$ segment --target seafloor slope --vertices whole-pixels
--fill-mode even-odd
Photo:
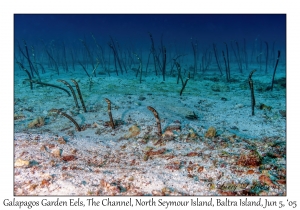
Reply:
[[[217,74],[206,74],[189,80],[183,94],[179,96],[182,85],[176,83],[177,78],[168,76],[164,83],[160,77],[146,75],[140,84],[138,79],[134,75],[114,76],[97,75],[91,82],[87,77],[79,72],[65,73],[59,76],[55,72],[42,75],[42,82],[58,85],[67,89],[69,88],[56,80],[61,78],[73,85],[70,79],[75,79],[79,84],[87,111],[83,111],[82,106],[78,97],[79,110],[75,105],[74,98],[58,88],[34,84],[32,91],[23,71],[15,73],[14,96],[14,156],[15,160],[14,177],[14,195],[286,195],[286,103],[285,74],[278,69],[274,91],[265,91],[271,82],[271,75],[263,75],[256,72],[253,77],[256,100],[255,115],[251,116],[251,102],[248,75],[232,74],[230,84]],[[160,138],[157,134],[156,121],[148,106],[153,107],[159,114],[163,134]],[[67,118],[52,111],[55,108],[71,116],[79,125],[82,131],[77,131],[75,125]],[[111,127],[105,97],[111,101],[111,111],[115,124],[115,129]]]

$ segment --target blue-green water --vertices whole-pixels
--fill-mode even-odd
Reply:
[[[15,140],[19,142],[31,135],[41,137],[40,145],[49,136],[55,140],[59,137],[66,138],[68,146],[88,151],[96,145],[106,146],[118,150],[126,145],[135,145],[138,153],[147,154],[148,147],[158,151],[161,147],[165,148],[164,155],[176,154],[177,158],[181,157],[181,152],[185,153],[184,161],[188,161],[191,151],[197,151],[197,162],[208,158],[204,151],[209,151],[213,158],[212,162],[204,166],[221,168],[231,165],[230,158],[246,173],[251,167],[255,167],[251,191],[237,193],[237,195],[256,194],[266,191],[270,196],[273,192],[256,183],[259,173],[265,174],[268,169],[271,180],[280,186],[280,195],[285,194],[285,186],[278,183],[285,179],[285,175],[274,175],[275,171],[285,170],[286,150],[286,54],[285,15],[15,15],[14,74],[14,126]],[[260,161],[253,166],[247,161],[241,161],[238,157],[253,153]],[[156,119],[147,106],[153,107],[159,115],[162,135],[161,137]],[[203,176],[182,173],[183,178],[204,181]],[[180,164],[167,163],[166,168],[184,168],[185,164],[178,159]],[[211,126],[217,130],[213,137],[208,137],[207,132]],[[106,99],[111,100],[112,127]],[[218,192],[211,188],[212,192],[205,195],[225,194],[220,187]],[[82,101],[74,83],[72,80],[77,81],[82,95]],[[253,101],[249,80],[252,80],[255,105]],[[143,160],[149,158],[137,154],[136,160]],[[238,169],[230,168],[228,177]],[[17,156],[23,153],[18,146],[16,152]],[[83,147],[78,145],[78,141],[88,143]],[[234,179],[222,178],[227,183]],[[126,190],[118,193],[126,196]],[[150,161],[157,161],[157,159],[151,156]],[[183,194],[189,192],[175,189]],[[250,79],[249,73],[256,70]],[[131,131],[137,127],[138,133]],[[217,187],[217,181],[214,176],[214,182]],[[152,192],[141,190],[146,194]],[[74,96],[70,88],[74,88]]]

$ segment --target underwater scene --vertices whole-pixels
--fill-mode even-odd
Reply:
[[[286,194],[286,15],[281,14],[83,14],[14,14],[14,195],[65,195],[110,196],[114,195],[129,196],[167,196],[282,196]]]

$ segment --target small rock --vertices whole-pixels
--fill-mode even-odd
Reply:
[[[284,185],[286,185],[286,180],[284,179],[280,179],[276,181],[278,183]]]
[[[170,188],[164,187],[161,191],[163,195],[170,195],[172,191]]]
[[[66,144],[66,142],[63,137],[59,137],[58,140],[57,140],[59,144]]]
[[[55,149],[52,151],[52,155],[55,157],[60,157],[61,155],[61,151],[62,153],[61,149]]]
[[[98,128],[95,132],[96,135],[100,135],[102,133],[100,128]]]
[[[179,124],[176,124],[168,126],[165,130],[168,131],[173,131],[171,132],[175,131],[180,132],[181,128],[181,125]]]
[[[189,132],[188,137],[192,138],[193,139],[198,137],[197,133],[192,129],[190,129]]]
[[[146,99],[147,98],[143,96],[139,96],[138,100],[142,101]]]
[[[209,128],[205,134],[206,139],[207,138],[211,138],[216,136],[216,128],[212,127],[209,127]]]
[[[36,189],[37,186],[38,188],[38,185],[36,184],[31,184],[29,188],[29,191],[32,191]]]
[[[143,158],[144,161],[146,161],[150,158],[149,157],[148,155],[144,155]]]
[[[237,128],[239,127],[233,126],[231,127],[229,128],[231,129],[236,130],[240,130]]]
[[[146,152],[146,155],[149,156],[158,155],[162,154],[167,150],[164,148],[162,149],[160,149],[155,151],[151,150]]]
[[[164,137],[162,138],[167,137],[174,137],[174,133],[170,130],[166,130],[163,134],[162,136]]]
[[[129,128],[129,133],[124,136],[125,138],[129,138],[134,137],[138,135],[139,135],[140,131],[140,128],[136,125],[134,125]]]
[[[242,104],[237,104],[236,103],[235,108],[243,108],[245,106]]]
[[[220,86],[216,84],[215,84],[211,86],[211,89],[216,92],[220,92],[221,90],[220,91]]]
[[[189,152],[186,156],[190,157],[199,156],[199,153],[197,152]]]
[[[19,160],[18,158],[15,162],[15,167],[18,167],[29,166],[30,162],[25,160],[23,160],[19,158]]]
[[[49,180],[47,180],[43,179],[40,184],[41,187],[46,187],[50,185],[50,184]]]
[[[40,151],[46,151],[46,149],[45,145],[42,145],[40,149]]]
[[[92,128],[99,128],[100,127],[98,123],[94,122],[92,125]]]
[[[260,182],[263,184],[265,184],[271,187],[275,186],[275,185],[268,176],[264,175],[261,175],[259,178]]]
[[[51,180],[53,178],[49,173],[45,173],[40,176],[45,180]]]
[[[55,148],[55,144],[47,144],[46,146],[50,149]]]
[[[75,159],[75,156],[73,155],[67,155],[65,156],[64,157],[63,155],[62,160],[67,161],[71,161]]]
[[[184,117],[190,120],[197,120],[198,118],[198,117],[195,113],[194,111],[193,114],[189,114]]]
[[[237,165],[239,165],[247,167],[255,167],[260,166],[261,162],[261,158],[259,154],[255,151],[253,150],[248,154],[244,154],[240,155],[238,162],[237,160]]]
[[[152,193],[153,196],[163,196],[163,193],[162,192],[157,190],[153,190]]]
[[[263,191],[259,193],[259,196],[267,196],[269,194],[265,191]]]
[[[226,85],[218,84],[213,84],[211,87],[212,90],[216,92],[229,92],[230,91],[230,87]]]
[[[128,178],[128,181],[134,181],[134,177],[132,176]]]
[[[76,154],[78,150],[76,149],[71,149],[71,153],[74,154]]]
[[[251,169],[247,171],[246,174],[254,174],[254,170]]]
[[[25,116],[21,114],[20,115],[16,114],[14,114],[14,120],[18,120],[26,118],[25,117]]]
[[[56,164],[57,163],[53,160],[52,159],[49,163],[51,167],[54,167]]]
[[[279,114],[280,113],[282,117],[286,117],[286,110],[279,110]]]
[[[38,117],[32,121],[28,124],[28,128],[40,127],[44,125],[45,123],[44,118],[42,117]]]
[[[269,111],[273,108],[270,106],[268,106],[264,104],[260,104],[259,109],[263,110],[267,110]]]

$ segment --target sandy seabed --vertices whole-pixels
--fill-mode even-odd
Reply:
[[[60,76],[55,73],[48,73],[42,76],[42,81],[69,89],[56,79],[62,79],[72,84],[70,79],[75,79],[80,86],[87,112],[83,111],[82,106],[78,97],[79,110],[75,105],[73,97],[56,88],[34,84],[32,91],[23,71],[15,74],[15,84],[14,117],[15,121],[14,136],[14,195],[199,195],[286,195],[286,120],[285,116],[286,104],[286,91],[284,85],[280,84],[285,75],[279,71],[276,76],[277,80],[273,91],[265,91],[270,82],[271,76],[255,73],[252,77],[254,83],[256,100],[255,115],[251,116],[251,105],[248,75],[232,75],[233,81],[229,83],[218,75],[207,75],[189,80],[183,93],[180,97],[181,84],[176,84],[176,77],[168,77],[164,83],[161,77],[147,76],[139,84],[139,79],[134,76],[107,76],[99,75],[90,82],[88,78],[78,73],[66,73]],[[51,111],[56,108],[71,116],[81,127],[82,131],[77,131],[75,126],[68,118]],[[163,135],[159,137],[155,117],[148,107],[153,107],[159,114]],[[111,111],[115,124],[115,128],[111,128],[105,97],[111,101]]]

